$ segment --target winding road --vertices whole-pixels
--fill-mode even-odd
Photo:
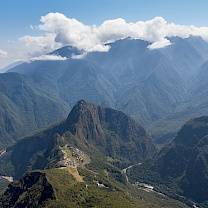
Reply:
[[[0,178],[2,178],[8,180],[10,182],[11,182],[13,181],[13,177],[9,176],[0,176]],[[5,151],[7,150],[1,150],[0,153],[0,157],[7,152]]]
[[[0,157],[7,152],[5,151],[7,150],[1,150],[0,153]]]
[[[136,182],[135,184],[131,184],[131,185],[135,186],[139,189],[143,190],[147,192],[153,192],[157,194],[159,194],[165,197],[166,196],[162,193],[155,191],[153,186],[152,186],[148,184]],[[139,164],[135,164],[127,167],[128,168],[122,169],[121,173],[123,174],[126,179],[126,182],[130,184],[129,182],[129,179],[126,173],[128,169],[129,169],[136,165],[140,165],[143,163],[137,163]]]
[[[139,163],[137,164],[131,165],[124,169],[122,169],[121,173],[125,176],[127,184],[129,182],[128,175],[127,177],[126,171],[131,168],[135,165],[140,165],[143,163]]]

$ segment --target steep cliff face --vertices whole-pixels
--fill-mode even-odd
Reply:
[[[100,154],[100,151],[104,155],[117,159],[131,161],[131,163],[135,163],[143,160],[148,157],[152,157],[156,152],[156,150],[154,142],[150,136],[143,127],[142,127],[132,119],[123,113],[119,111],[114,110],[110,108],[103,108],[92,104],[82,100],[83,101],[78,102],[69,115],[67,119],[68,122],[71,123],[70,127],[70,131],[73,135],[73,137],[77,144],[80,143],[81,147],[88,153],[90,149],[96,154]]]

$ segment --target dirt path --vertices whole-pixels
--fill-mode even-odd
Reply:
[[[70,173],[72,175],[73,175],[74,178],[79,182],[84,182],[83,179],[82,175],[81,177],[78,171],[76,166],[73,167],[72,165],[71,167],[62,168],[64,169]]]
[[[153,186],[152,186],[148,184],[136,182],[137,183],[131,185],[138,187],[136,188],[143,190],[147,192],[153,192],[157,194],[159,194],[165,197],[166,196],[162,193],[155,191]],[[129,179],[126,173],[128,169],[132,168],[134,165],[140,165],[143,163],[137,163],[139,164],[135,164],[130,166],[126,168],[121,171],[124,176],[125,176],[127,184],[128,182],[129,184]]]

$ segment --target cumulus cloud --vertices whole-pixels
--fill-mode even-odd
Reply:
[[[7,51],[0,49],[0,56],[5,57],[8,55]]]
[[[73,18],[69,18],[60,13],[50,13],[40,18],[41,23],[37,28],[45,33],[43,36],[25,36],[18,39],[22,42],[30,49],[30,53],[33,54],[40,55],[58,48],[62,46],[70,45],[76,47],[84,52],[101,51],[105,52],[109,50],[109,46],[104,44],[128,37],[135,39],[140,39],[148,42],[151,44],[147,47],[152,50],[168,46],[172,43],[166,38],[177,36],[182,38],[186,38],[190,36],[201,36],[206,41],[208,41],[208,27],[199,27],[183,25],[177,25],[173,23],[168,23],[163,17],[155,17],[154,19],[146,21],[140,21],[133,23],[127,23],[124,19],[120,18],[112,20],[106,20],[100,26],[92,25],[93,26],[86,25]],[[76,58],[84,57],[84,55],[79,56],[75,56],[72,58]]]
[[[171,45],[171,42],[168,40],[164,38],[164,39],[157,41],[149,45],[148,48],[151,50],[162,48],[167,46]]]
[[[35,36],[31,36],[27,35],[20,37],[18,41],[10,42],[7,43],[7,51],[0,49],[0,67],[4,67],[12,62],[30,60],[40,60],[61,59],[61,57],[54,57],[42,56],[48,53],[63,46],[71,45],[83,51],[83,55],[72,55],[72,59],[80,59],[85,57],[88,52],[98,51],[103,52],[107,52],[110,48],[110,46],[105,44],[111,42],[128,37],[135,39],[139,39],[150,42],[148,48],[152,50],[169,46],[171,43],[168,37],[172,37],[177,36],[183,38],[187,38],[190,36],[199,36],[208,42],[208,27],[198,27],[191,25],[180,25],[172,23],[168,23],[163,17],[156,17],[148,21],[128,22],[121,18],[105,21],[99,25],[87,25],[73,18],[69,18],[60,13],[50,13],[41,17],[39,26],[31,25],[29,26],[31,30],[39,31],[43,35]]]
[[[32,55],[33,56],[37,56],[46,53],[55,49],[62,46],[62,44],[56,42],[55,40],[56,34],[52,33],[45,33],[45,35],[43,36],[24,36],[20,38],[19,39],[20,42],[25,43],[26,46],[28,50],[28,53]]]
[[[30,61],[40,60],[44,60],[57,61],[58,60],[62,61],[67,59],[68,58],[56,55],[42,55],[40,56],[31,58]]]
[[[83,54],[79,54],[79,55],[72,54],[71,58],[74,59],[81,59],[86,58],[84,57],[88,54],[85,52]]]

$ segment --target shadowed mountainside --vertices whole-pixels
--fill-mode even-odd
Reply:
[[[199,118],[192,119],[185,124],[180,130],[174,140],[169,144],[162,148],[160,152],[158,157],[154,160],[150,160],[140,166],[134,166],[129,172],[130,177],[135,181],[141,181],[152,184],[165,193],[176,197],[182,199],[180,195],[188,197],[193,199],[201,203],[203,207],[206,207],[208,199],[207,197],[208,185],[207,176],[208,178],[208,152],[207,140],[208,134],[208,116],[198,117]]]

